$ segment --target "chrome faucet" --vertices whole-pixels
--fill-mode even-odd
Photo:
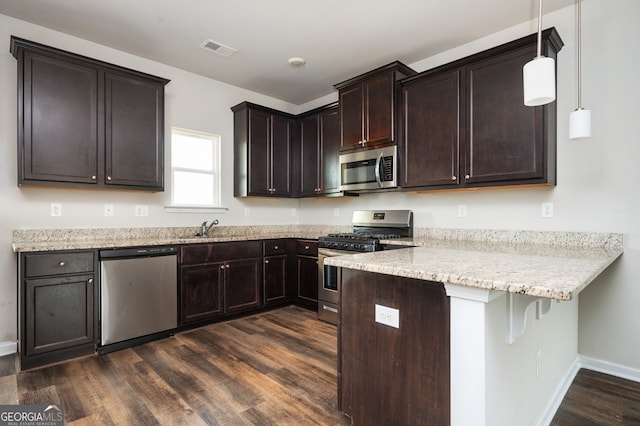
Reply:
[[[209,224],[207,224],[207,220],[201,224],[201,231],[196,233],[195,236],[198,237],[203,237],[207,235],[209,231],[213,226],[218,224],[220,222],[216,219]]]

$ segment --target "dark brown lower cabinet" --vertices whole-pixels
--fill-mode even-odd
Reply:
[[[254,309],[262,306],[262,257],[248,259],[231,261],[225,262],[224,290],[225,313],[229,314],[232,313]]]
[[[338,400],[340,409],[353,420],[354,425],[388,424],[409,425],[427,424],[440,425],[450,425],[450,359],[449,300],[441,283],[431,282],[347,269],[342,269],[340,324],[338,334]],[[398,310],[398,328],[377,322],[375,317],[376,305]]]
[[[97,257],[95,251],[64,251],[41,253],[23,253],[19,255],[20,295],[21,302],[19,308],[20,345],[19,350],[22,369],[27,369],[94,352],[97,333],[96,309],[98,288],[96,283]]]
[[[264,302],[266,306],[284,303],[289,300],[289,290],[288,290],[290,278],[289,267],[290,263],[289,258],[289,246],[290,241],[285,239],[264,240],[263,280],[264,286],[263,290],[264,294]]]
[[[180,294],[180,323],[185,324],[195,322],[210,320],[223,313],[223,296],[222,294],[224,275],[223,263],[215,263],[207,265],[183,266],[180,270],[181,289]]]
[[[180,325],[209,321],[219,316],[254,309],[262,306],[262,241],[242,241],[238,242],[206,243],[181,246],[180,257],[180,281],[179,285],[180,303]]]
[[[309,240],[297,240],[296,277],[297,286],[296,303],[303,306],[317,311],[318,295],[318,245],[317,241]]]

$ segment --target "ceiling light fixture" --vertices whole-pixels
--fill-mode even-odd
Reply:
[[[289,65],[295,68],[299,68],[304,66],[306,64],[306,60],[304,58],[298,57],[292,57],[288,59],[288,61]]]
[[[586,138],[591,136],[591,110],[583,109],[581,103],[581,0],[577,0],[577,83],[577,109],[570,113],[569,134],[569,138],[572,139]]]
[[[555,62],[553,58],[544,57],[541,52],[542,14],[542,7],[543,1],[539,0],[538,28],[537,49],[537,56],[523,67],[524,104],[527,106],[535,106],[544,105],[554,101],[556,97],[555,90]]]

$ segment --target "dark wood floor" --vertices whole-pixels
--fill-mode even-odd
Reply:
[[[0,357],[0,404],[59,404],[64,406],[66,423],[76,425],[166,425],[170,424],[245,425],[253,424],[266,425],[346,425],[351,422],[336,409],[336,327],[316,320],[315,313],[295,307],[288,307],[249,317],[211,325],[179,334],[173,337],[99,357],[91,356],[16,374],[16,356]],[[552,422],[552,426],[591,425],[640,425],[640,383],[630,381],[583,369],[577,375]]]
[[[0,404],[62,404],[67,424],[188,425],[246,425],[253,424],[302,425],[306,424],[345,425],[351,422],[337,410],[336,345],[336,327],[317,320],[315,313],[297,307],[288,307],[254,316],[211,325],[179,334],[173,337],[102,356],[91,356],[35,370],[0,377]],[[6,361],[0,371],[11,369]]]
[[[586,369],[581,369],[572,383],[551,423],[552,426],[571,426],[608,425],[640,425],[640,383],[619,378]]]

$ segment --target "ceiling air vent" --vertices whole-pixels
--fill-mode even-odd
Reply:
[[[200,47],[204,49],[225,57],[229,57],[233,54],[237,52],[237,50],[230,47],[214,41],[209,39],[201,43]]]

